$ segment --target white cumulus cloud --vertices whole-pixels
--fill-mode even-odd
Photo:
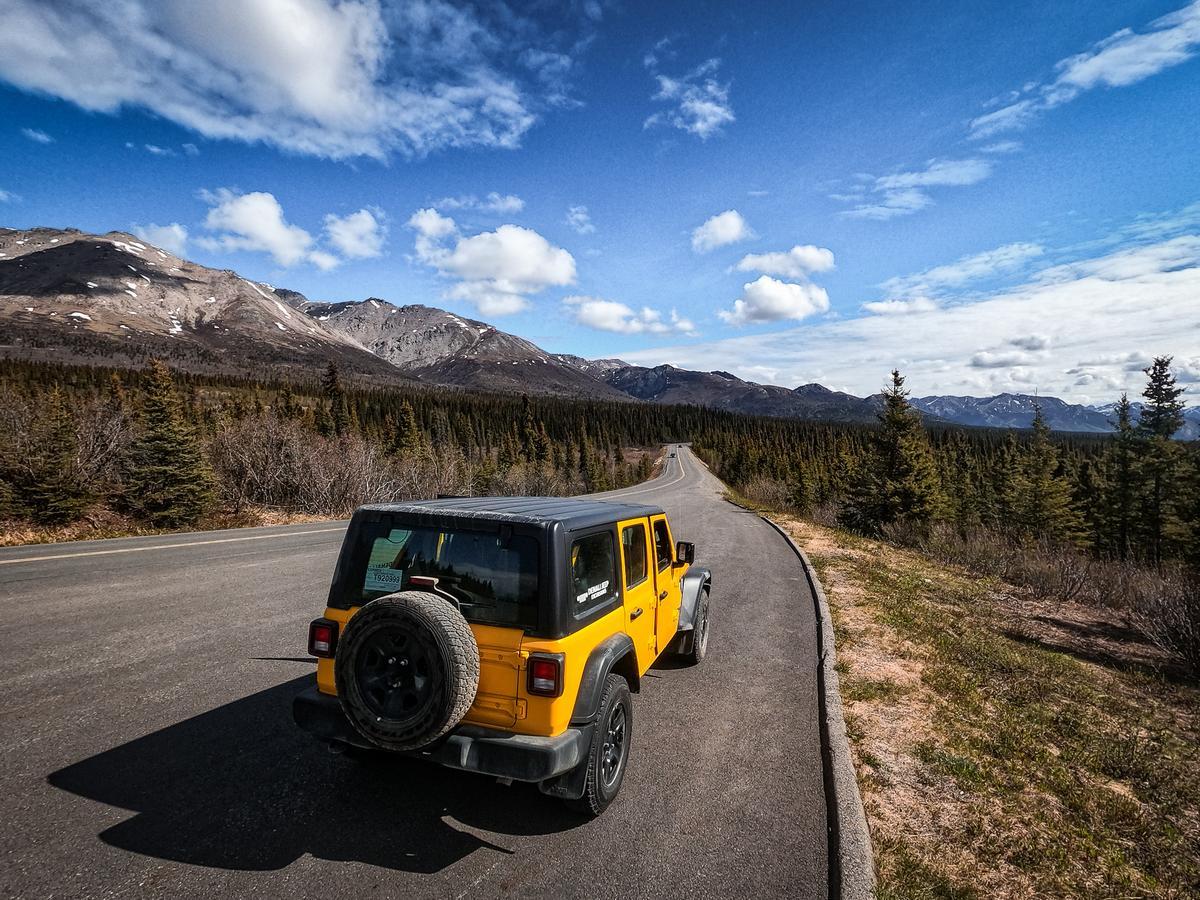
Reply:
[[[178,223],[173,223],[166,225],[159,225],[153,223],[145,225],[134,225],[131,229],[135,235],[151,244],[180,257],[185,256],[188,237],[188,231],[186,227]]]
[[[677,333],[692,337],[696,333],[694,323],[678,314],[676,310],[671,310],[665,320],[661,312],[644,306],[637,310],[624,303],[590,296],[571,295],[563,299],[563,303],[573,310],[575,319],[578,323],[595,329],[630,335],[643,334],[664,334]]]
[[[739,212],[731,209],[712,216],[694,230],[691,236],[691,244],[694,251],[700,253],[708,252],[716,248],[752,239],[757,236]]]
[[[315,239],[306,229],[286,221],[282,207],[274,195],[264,192],[236,193],[226,187],[214,191],[202,190],[198,197],[210,205],[204,224],[211,234],[196,238],[194,242],[209,250],[267,252],[280,266],[289,267],[306,261],[324,270],[338,266],[339,259],[327,251],[315,248]]]
[[[808,283],[794,283],[784,282],[763,274],[758,280],[743,285],[743,296],[735,301],[731,310],[722,310],[718,314],[723,321],[736,326],[786,320],[799,320],[829,309],[828,293],[821,287]]]
[[[576,276],[575,260],[568,251],[552,245],[536,231],[512,224],[502,225],[496,229],[469,236],[461,235],[454,220],[431,209],[422,209],[413,214],[407,225],[416,232],[415,249],[417,259],[434,268],[440,275],[456,281],[446,291],[445,296],[472,302],[483,315],[506,315],[530,308],[529,297],[549,287],[574,284]]]
[[[771,275],[794,278],[803,278],[810,274],[830,271],[835,267],[834,254],[828,249],[811,245],[795,245],[788,251],[746,255],[737,264],[735,268],[739,271],[755,271]]]
[[[324,222],[325,236],[329,243],[346,258],[369,258],[381,256],[387,230],[381,213],[364,208],[341,217],[333,214],[326,215]]]

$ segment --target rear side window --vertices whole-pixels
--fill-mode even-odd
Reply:
[[[671,541],[666,521],[660,518],[653,525],[655,545],[658,568],[660,572],[672,564],[672,552]]]
[[[621,538],[625,572],[625,584],[627,588],[635,586],[645,580],[648,574],[647,559],[646,534],[645,526],[641,524],[626,526],[622,529]]]
[[[610,600],[616,594],[616,565],[612,532],[605,531],[583,537],[573,543],[571,553],[571,570],[575,611],[577,616]]]

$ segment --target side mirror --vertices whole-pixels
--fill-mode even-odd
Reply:
[[[678,541],[676,547],[676,559],[677,563],[685,563],[690,564],[694,562],[695,552],[695,544],[690,542]]]

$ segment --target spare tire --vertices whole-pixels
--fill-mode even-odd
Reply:
[[[365,604],[349,621],[336,649],[335,674],[339,698],[347,717],[362,736],[378,747],[397,751],[418,749],[438,739],[459,723],[473,702],[478,688],[480,665],[479,652],[471,629],[459,610],[449,601],[427,592],[407,591],[384,596]]]

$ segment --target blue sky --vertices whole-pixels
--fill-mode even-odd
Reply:
[[[1200,3],[915,3],[835,4],[577,3],[541,7],[360,0],[238,0],[84,3],[5,0],[0,54],[0,223],[13,227],[48,225],[137,231],[194,259],[323,299],[381,298],[443,306],[533,339],[552,351],[717,369],[790,386],[810,381],[867,394],[898,364],[917,394],[1028,390],[1100,402],[1137,383],[1149,355],[1172,352],[1184,382],[1200,379]]]

